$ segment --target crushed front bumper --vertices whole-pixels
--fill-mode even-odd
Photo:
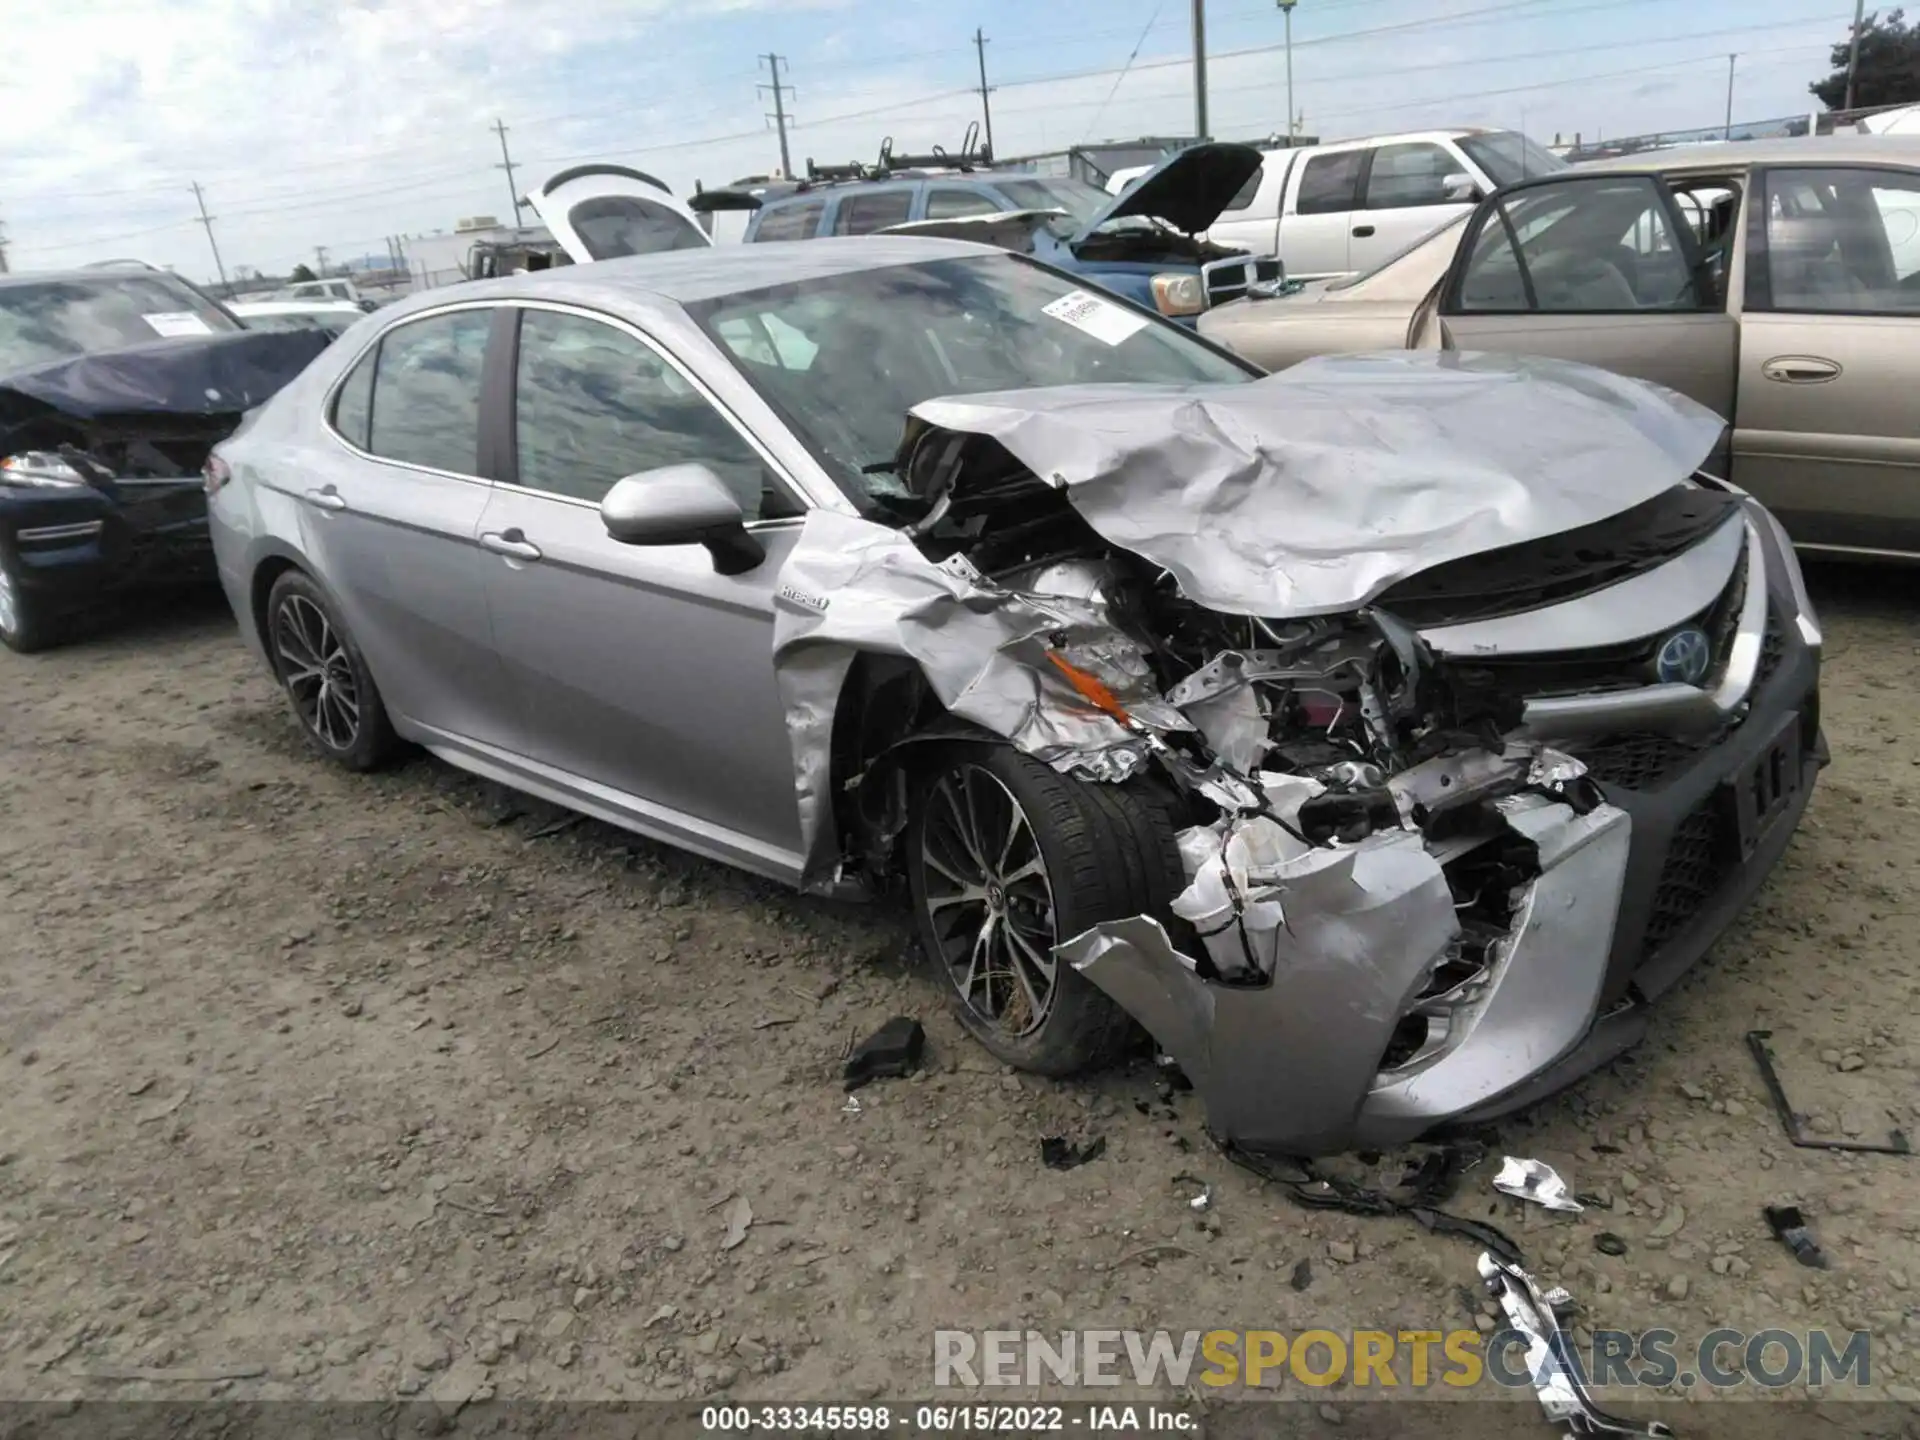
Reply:
[[[1759,627],[1747,633],[1752,678],[1718,729],[1702,735],[1695,726],[1598,736],[1583,758],[1605,801],[1585,812],[1533,793],[1494,802],[1510,838],[1531,847],[1539,864],[1487,966],[1455,992],[1429,994],[1457,936],[1446,884],[1434,885],[1446,856],[1411,830],[1379,833],[1343,854],[1372,856],[1338,867],[1316,861],[1278,901],[1287,914],[1269,979],[1249,986],[1204,979],[1157,922],[1146,917],[1094,927],[1057,952],[1141,1021],[1195,1082],[1216,1135],[1250,1148],[1309,1155],[1401,1144],[1448,1122],[1488,1119],[1541,1099],[1623,1052],[1645,1032],[1647,1005],[1711,948],[1784,854],[1827,757],[1819,721],[1817,632],[1784,540],[1757,521]],[[1406,1058],[1388,1059],[1402,1021],[1424,1006],[1441,1018],[1439,1030]]]

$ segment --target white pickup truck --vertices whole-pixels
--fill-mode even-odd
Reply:
[[[1517,132],[1467,128],[1393,135],[1267,151],[1261,171],[1244,185],[1208,231],[1208,240],[1258,253],[1278,253],[1289,279],[1312,280],[1368,271],[1394,256],[1502,185],[1568,168],[1566,162]]]

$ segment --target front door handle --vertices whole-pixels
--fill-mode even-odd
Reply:
[[[344,511],[347,507],[347,503],[332,486],[305,491],[306,499],[317,507],[328,511]]]
[[[1369,238],[1375,234],[1375,227],[1369,224],[1355,226],[1352,230],[1352,236],[1356,238]]]
[[[536,546],[526,540],[523,533],[517,527],[503,532],[485,532],[480,535],[480,545],[491,552],[517,559],[530,561],[539,560],[543,552]]]
[[[1801,356],[1783,356],[1768,360],[1761,366],[1761,373],[1767,380],[1791,384],[1816,384],[1829,382],[1842,374],[1842,367],[1836,362],[1819,357]]]

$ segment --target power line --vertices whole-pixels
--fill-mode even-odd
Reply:
[[[984,135],[987,152],[991,155],[994,151],[991,113],[989,97],[992,88],[988,86],[984,47],[987,41],[982,29],[977,26],[974,38],[974,43],[977,54],[980,85],[979,92],[982,110]]]
[[[214,257],[223,290],[227,285],[227,277],[213,230],[213,218],[207,214],[201,187],[196,180],[191,187],[199,212],[199,221],[205,229],[208,241]]]
[[[1083,140],[1091,136],[1094,126],[1131,70],[1149,33],[1153,29],[1163,6],[1157,2],[1148,22],[1142,29],[1125,63],[1121,68],[1107,94],[1089,121]]]
[[[520,224],[522,217],[522,202],[518,188],[514,180],[514,168],[509,151],[506,137],[508,129],[501,119],[497,118],[492,128],[497,134],[503,159],[502,163],[492,168],[504,170],[510,193],[510,198],[516,227]]]
[[[790,87],[783,87],[780,76],[783,57],[770,53],[759,57],[768,63],[771,85],[756,86],[757,90],[770,90],[775,108],[772,117],[778,131],[781,173],[784,177],[792,174],[787,131],[787,115],[784,105],[784,95]]]

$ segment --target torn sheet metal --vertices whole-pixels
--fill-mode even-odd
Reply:
[[[987,580],[960,557],[939,566],[926,558],[906,536],[888,527],[837,512],[814,510],[781,571],[775,599],[774,659],[793,748],[808,884],[826,879],[836,856],[830,789],[833,715],[848,671],[860,652],[915,660],[948,714],[983,726],[1039,760],[1087,778],[1117,783],[1146,762],[1146,743],[1077,690],[1070,672],[1094,678],[1128,713],[1159,730],[1192,730],[1191,722],[1159,696],[1144,655],[1109,620],[1101,601],[1007,589]]]
[[[1563,1178],[1549,1165],[1534,1159],[1504,1156],[1501,1167],[1492,1182],[1496,1190],[1508,1195],[1540,1205],[1550,1210],[1566,1213],[1583,1213],[1585,1207],[1572,1196]]]
[[[912,409],[919,422],[953,431],[991,436],[1043,480],[1056,485],[1101,537],[1171,571],[1189,601],[1221,612],[1275,618],[1354,610],[1409,574],[1470,555],[1568,530],[1622,512],[1687,479],[1712,450],[1724,428],[1721,418],[1674,391],[1563,360],[1461,352],[1322,356],[1244,386],[1071,386],[929,400]]]
[[[1571,1436],[1615,1435],[1644,1437],[1648,1440],[1673,1440],[1673,1430],[1658,1421],[1638,1422],[1614,1416],[1601,1409],[1588,1392],[1581,1377],[1574,1342],[1560,1327],[1554,1304],[1566,1305],[1572,1299],[1563,1291],[1543,1292],[1528,1271],[1483,1251],[1476,1265],[1483,1284],[1501,1306],[1511,1329],[1525,1340],[1527,1369],[1546,1419],[1553,1423],[1566,1425]]]
[[[1287,922],[1268,931],[1274,968],[1266,983],[1237,986],[1202,979],[1195,958],[1181,954],[1158,921],[1145,916],[1103,923],[1059,945],[1055,951],[1142,1023],[1181,1067],[1202,1096],[1213,1133],[1250,1149],[1309,1155],[1345,1148],[1364,1097],[1400,1015],[1459,933],[1451,895],[1442,870],[1416,834],[1394,830],[1347,848],[1314,852],[1332,858],[1293,877],[1280,898]]]

